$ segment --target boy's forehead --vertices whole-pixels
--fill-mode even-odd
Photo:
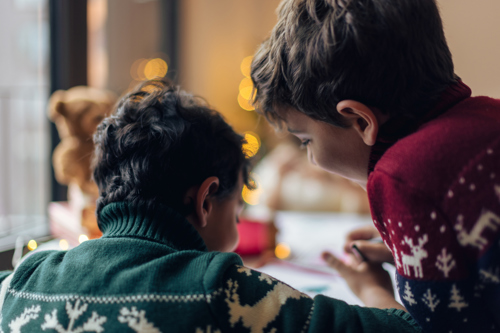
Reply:
[[[298,112],[295,108],[288,106],[279,106],[274,109],[276,114],[283,124],[287,129],[290,124],[290,119],[294,112]]]
[[[304,131],[304,129],[307,125],[313,119],[292,107],[288,107],[285,109],[281,109],[278,113],[282,120],[285,127],[290,133],[295,134],[300,133]]]
[[[285,118],[286,117],[291,113],[300,113],[296,107],[290,105],[284,104],[283,105],[279,105],[275,107],[275,110],[277,114],[281,117]]]

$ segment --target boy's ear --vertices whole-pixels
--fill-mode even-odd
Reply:
[[[201,184],[196,192],[195,208],[196,222],[197,226],[202,228],[206,226],[208,222],[208,217],[212,211],[213,205],[213,195],[217,190],[219,186],[219,178],[214,176],[208,178]]]
[[[375,144],[379,128],[379,122],[376,115],[373,110],[364,104],[353,100],[343,100],[337,104],[337,111],[345,118],[352,128],[356,130],[366,145],[371,146]]]

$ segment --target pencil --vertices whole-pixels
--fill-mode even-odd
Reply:
[[[360,251],[356,244],[353,244],[352,247],[354,253],[358,258],[359,259],[366,262],[369,261],[365,254],[362,253],[362,251]],[[382,238],[378,237],[376,238],[375,238],[368,240],[368,242],[373,243],[381,243],[383,242]]]

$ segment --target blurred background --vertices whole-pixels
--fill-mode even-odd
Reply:
[[[336,211],[369,214],[365,193],[352,184],[308,165],[303,151],[297,149],[298,143],[284,134],[277,133],[259,116],[247,102],[250,96],[249,64],[253,53],[275,24],[278,0],[1,0],[0,5],[0,169],[0,268],[9,267],[16,243],[31,249],[50,236],[49,202],[66,202],[68,189],[55,180],[51,156],[60,139],[55,125],[48,120],[47,102],[54,91],[81,85],[110,90],[119,96],[143,80],[158,77],[170,77],[186,90],[205,98],[211,106],[223,113],[230,124],[247,138],[249,157],[253,155],[258,164],[253,173],[258,186],[254,192],[245,189],[243,195],[248,205],[246,216],[251,220],[271,220],[275,210]],[[498,0],[438,0],[448,41],[453,54],[457,73],[472,89],[474,95],[487,95],[500,98],[500,22],[497,17],[500,7]]]

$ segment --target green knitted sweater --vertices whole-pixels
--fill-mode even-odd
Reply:
[[[103,209],[100,218],[103,238],[88,241],[69,251],[47,251],[32,254],[19,265],[13,274],[5,272],[0,273],[1,288],[0,292],[1,332],[194,332],[399,332],[418,332],[419,328],[408,314],[400,310],[382,310],[348,305],[344,302],[323,296],[310,297],[269,276],[242,266],[241,258],[233,253],[208,252],[202,239],[187,220],[166,206],[150,209],[132,206],[125,203],[113,203]]]

